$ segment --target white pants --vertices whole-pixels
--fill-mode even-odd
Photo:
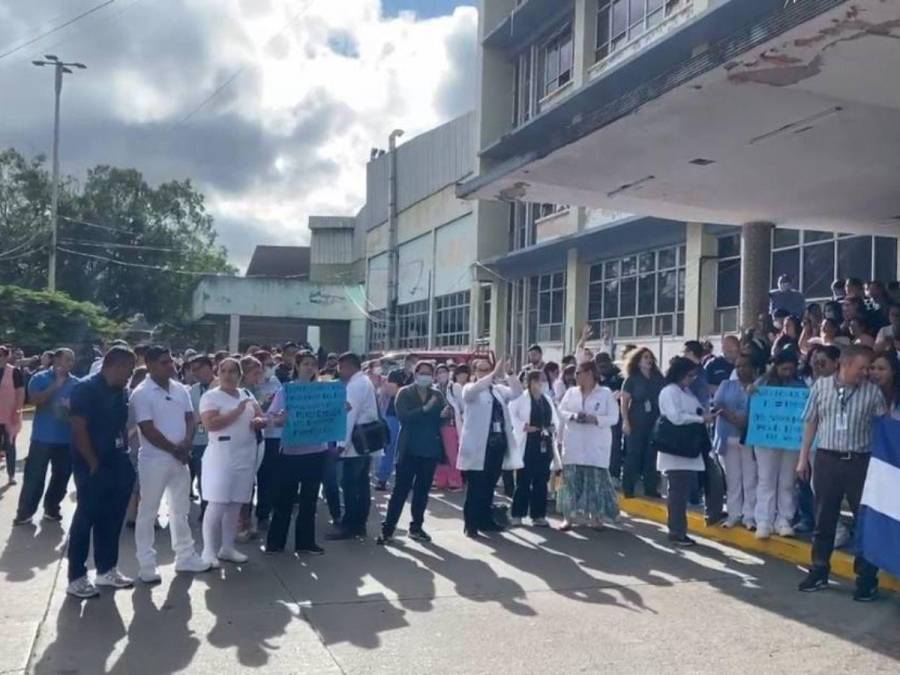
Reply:
[[[135,527],[136,556],[141,569],[156,567],[156,552],[154,548],[155,524],[164,492],[167,492],[169,512],[169,528],[176,564],[195,555],[193,538],[188,518],[190,507],[190,468],[169,455],[148,457],[142,452],[139,456],[138,465],[140,492],[140,499]]]
[[[785,450],[755,447],[758,470],[758,485],[756,511],[757,527],[770,527],[790,524],[796,512],[795,475],[798,457],[797,452]]]
[[[727,483],[727,511],[730,518],[748,520],[755,519],[755,513],[757,502],[757,464],[753,451],[753,447],[741,445],[738,438],[732,437],[727,440],[726,453],[723,458],[724,467]]]

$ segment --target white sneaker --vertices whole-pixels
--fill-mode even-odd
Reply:
[[[723,522],[722,522],[721,526],[726,529],[731,529],[737,526],[741,521],[740,517],[730,516]]]
[[[138,575],[139,579],[146,584],[153,584],[161,582],[161,577],[158,572],[156,567],[151,567],[141,568]]]
[[[217,569],[221,567],[219,560],[214,556],[205,554],[200,557],[203,563],[209,566],[208,569]]]
[[[133,579],[124,576],[119,572],[117,568],[113,568],[104,574],[96,576],[95,585],[99,587],[109,587],[117,589],[124,589],[133,587],[134,583]]]
[[[71,582],[67,587],[66,593],[74,597],[85,599],[93,598],[100,595],[99,590],[90,581],[87,576],[85,576]]]
[[[522,518],[515,517],[511,517],[509,520],[509,526],[514,527],[518,527],[522,525]]]
[[[176,573],[200,573],[205,572],[211,569],[211,565],[199,556],[195,554],[181,561],[175,563],[175,569]]]
[[[782,537],[793,537],[795,534],[793,527],[786,523],[782,523],[777,526],[776,529],[777,534]]]
[[[223,550],[225,549],[219,551],[218,555],[218,559],[224,561],[239,564],[246,563],[249,558],[245,555],[236,550]]]
[[[772,533],[772,528],[767,525],[759,525],[755,534],[756,539],[761,540],[766,540],[770,538]]]

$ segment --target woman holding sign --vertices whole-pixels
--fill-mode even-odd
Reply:
[[[780,536],[793,536],[794,530],[791,524],[796,513],[795,470],[799,448],[791,450],[754,446],[757,461],[758,483],[755,516],[757,528],[756,535],[757,539],[768,539],[774,530]],[[755,388],[764,387],[782,387],[807,388],[798,376],[798,366],[795,353],[788,349],[775,357],[767,373],[757,381]]]
[[[316,544],[315,521],[317,499],[324,472],[327,446],[323,444],[296,447],[284,442],[277,457],[275,472],[278,482],[275,492],[272,517],[264,549],[266,553],[281,553],[286,545],[294,505],[299,490],[299,508],[295,524],[295,552],[321,556],[325,551]],[[296,355],[296,382],[303,384],[313,383],[318,369],[318,360],[311,351],[303,351]],[[287,413],[285,392],[283,388],[276,393],[269,410],[269,416],[274,426],[281,427],[285,426]],[[333,386],[321,382],[318,386]]]

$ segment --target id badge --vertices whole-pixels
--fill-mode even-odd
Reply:
[[[124,449],[126,444],[125,445],[125,441],[124,437],[120,435],[116,437],[115,444],[115,448],[118,450]]]
[[[502,433],[503,430],[500,422],[496,421],[492,423],[492,432],[497,434]]]
[[[645,413],[649,413],[648,414],[652,412],[652,404],[650,400],[648,399],[649,400],[645,400],[644,407]]]
[[[848,429],[848,422],[847,415],[846,411],[842,411],[838,413],[835,427],[836,431],[841,432],[846,432]]]

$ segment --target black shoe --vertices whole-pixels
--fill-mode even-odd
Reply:
[[[713,527],[726,520],[727,518],[727,514],[721,512],[715,515],[706,517],[705,522],[708,527]]]
[[[376,545],[381,546],[385,546],[393,541],[392,535],[382,533],[376,540]]]
[[[285,552],[283,547],[270,547],[267,545],[263,545],[260,549],[263,553],[268,554],[277,554]]]
[[[45,511],[43,515],[43,520],[53,522],[60,522],[64,519],[61,514],[57,512],[47,512]]]
[[[473,528],[466,528],[464,531],[465,536],[471,539],[476,539],[480,538],[479,531]]]
[[[626,499],[632,499],[635,497],[635,493],[633,489],[623,489],[623,497]]]
[[[816,570],[810,570],[807,576],[798,586],[798,590],[802,592],[813,592],[828,588],[829,573]]]
[[[696,541],[689,537],[685,536],[678,538],[670,538],[670,542],[675,546],[681,548],[686,548],[696,546]]]
[[[318,556],[325,554],[325,549],[315,544],[305,546],[299,547],[296,550],[297,553]]]
[[[338,530],[336,531],[325,535],[325,539],[331,541],[339,541],[353,539],[359,535],[351,531],[347,530]]]
[[[27,524],[31,524],[32,520],[32,517],[21,517],[17,516],[11,523],[15,526],[19,526]]]
[[[859,602],[872,602],[876,600],[878,596],[878,586],[877,582],[862,582],[858,580],[856,586],[853,596],[853,600]]]
[[[501,532],[505,530],[503,526],[495,522],[489,522],[479,526],[478,530],[482,532]]]
[[[420,529],[410,530],[409,533],[409,537],[414,540],[419,542],[426,543],[430,543],[432,539],[423,529],[419,528]]]
[[[656,499],[662,499],[662,494],[658,491],[652,491],[646,492],[645,490],[644,496],[645,498]]]

